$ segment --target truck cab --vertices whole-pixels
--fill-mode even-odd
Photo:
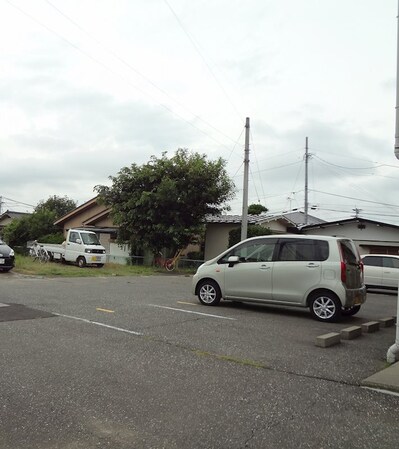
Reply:
[[[67,234],[67,238],[63,244],[65,247],[64,259],[68,262],[73,262],[78,264],[78,266],[82,268],[87,265],[95,265],[102,268],[106,261],[106,253],[105,249],[101,244],[96,233],[91,231],[76,229],[70,229]]]

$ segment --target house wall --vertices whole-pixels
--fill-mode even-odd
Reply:
[[[332,226],[327,226],[320,228],[305,229],[302,233],[309,235],[321,235],[343,237],[351,238],[356,244],[359,250],[360,254],[366,254],[380,252],[391,254],[398,254],[399,248],[399,230],[392,227],[374,224],[375,223],[361,223],[366,227],[362,229],[358,228],[359,223],[346,223]]]
[[[215,257],[222,252],[228,248],[228,244],[229,232],[233,229],[240,227],[240,225],[236,223],[226,224],[228,223],[208,223],[206,228],[205,239],[205,248],[204,259],[209,260]]]
[[[272,233],[286,233],[287,231],[287,224],[286,222],[278,221],[269,221],[271,222],[260,223],[261,226],[268,228],[274,232]]]
[[[100,213],[104,211],[104,205],[99,205],[94,203],[91,207],[89,207],[85,210],[81,211],[80,213],[75,216],[73,216],[65,221],[63,225],[64,234],[66,237],[67,230],[71,228],[82,227],[82,224],[87,220]]]
[[[238,223],[208,223],[206,228],[205,239],[205,250],[204,259],[209,260],[215,257],[225,250],[229,248],[229,233],[231,230],[239,228],[242,224]],[[287,222],[280,220],[271,221],[262,223],[258,223],[259,225],[269,229],[274,233],[287,233]]]

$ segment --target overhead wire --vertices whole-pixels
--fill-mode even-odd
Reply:
[[[101,47],[131,70],[142,78],[152,86],[160,92],[192,115],[199,120],[234,143],[236,143],[236,141],[222,131],[216,128],[216,127],[193,112],[177,99],[173,97],[166,91],[153,82],[152,80],[142,73],[135,67],[130,63],[120,56],[114,51],[105,45],[99,40],[86,30],[79,24],[56,6],[49,0],[45,0],[47,4],[48,4],[53,8],[61,15],[70,22],[81,31],[94,41]]]
[[[240,122],[243,123],[242,115],[239,111],[222,85],[219,81],[215,74],[200,50],[198,45],[195,41],[191,34],[189,33],[179,17],[168,1],[164,0],[164,2],[167,6],[175,18],[177,22],[189,40],[207,68],[210,73],[217,84],[233,108],[239,118]]]
[[[150,94],[131,82],[131,81],[115,71],[99,60],[54,30],[18,6],[14,4],[9,0],[4,1],[30,19],[44,28],[51,33],[55,35],[76,50],[88,58],[125,82],[130,86],[145,95],[149,97],[157,104],[163,108],[203,134],[212,140],[230,151],[230,148],[191,122],[187,120],[175,111],[164,104],[159,102]]]

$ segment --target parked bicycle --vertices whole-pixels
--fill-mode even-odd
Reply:
[[[164,268],[168,271],[172,271],[176,268],[177,264],[182,252],[182,250],[178,250],[172,258],[165,258],[162,253],[163,252],[159,252],[157,256],[154,259],[153,265],[158,268]]]
[[[46,249],[39,245],[38,241],[34,241],[29,251],[29,255],[33,258],[34,261],[38,260],[41,263],[45,263],[49,261],[50,257]]]

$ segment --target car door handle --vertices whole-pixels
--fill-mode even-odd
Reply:
[[[307,264],[307,267],[310,268],[315,268],[320,266],[320,264],[312,263]]]
[[[261,265],[260,268],[262,270],[266,270],[272,268],[270,266],[266,265]]]

